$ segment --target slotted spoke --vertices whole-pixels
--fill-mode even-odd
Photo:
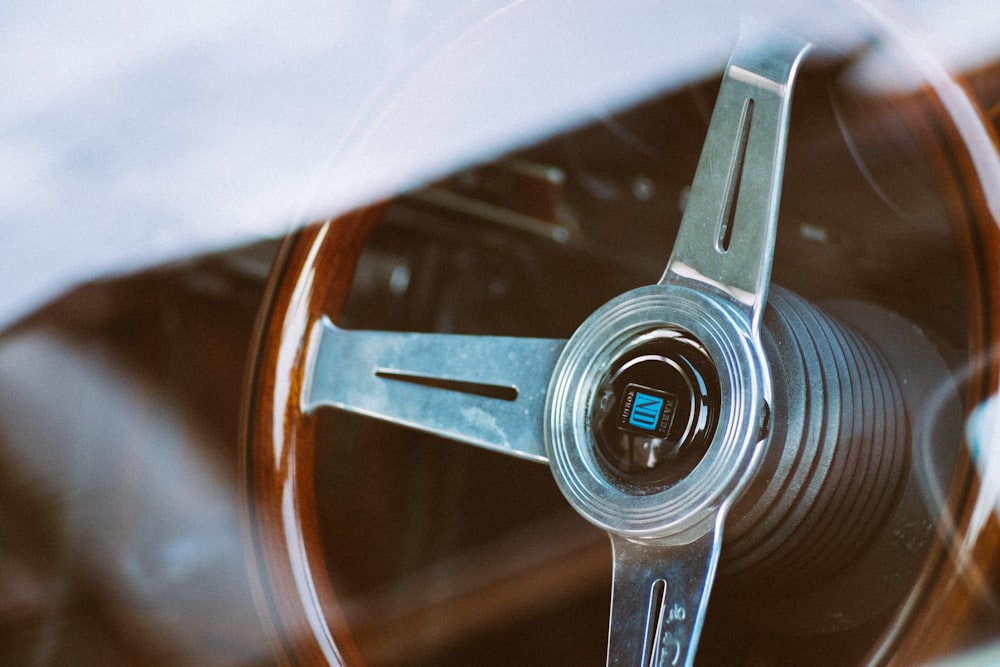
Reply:
[[[547,462],[543,436],[543,413],[546,391],[555,363],[566,341],[549,339],[342,330],[326,319],[317,322],[309,372],[303,391],[302,406],[307,413],[321,406],[330,406],[433,433],[447,438],[539,462]]]
[[[742,314],[730,324],[750,335],[757,330],[766,300],[773,254],[793,80],[800,63],[810,44],[744,21],[736,48],[726,69],[674,248],[660,284],[686,286],[730,302]],[[719,557],[724,519],[733,491],[719,499],[713,514],[679,534],[666,530],[654,539],[639,539],[611,533],[614,556],[614,578],[607,665],[658,667],[693,664]]]
[[[747,309],[756,321],[766,299],[778,212],[793,80],[801,60],[810,47],[809,43],[744,21],[737,45],[726,69],[671,258],[660,282],[695,281],[719,290]]]
[[[707,529],[686,543],[636,541],[613,535],[614,575],[607,665],[623,667],[659,667],[688,666],[693,662],[719,555],[723,514],[720,510],[707,524]]]

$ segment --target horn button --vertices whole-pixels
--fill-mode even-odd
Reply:
[[[687,476],[703,458],[711,442],[717,424],[720,399],[719,381],[712,362],[704,347],[687,332],[664,328],[646,336],[647,342],[627,354],[615,364],[595,393],[592,414],[596,460],[606,474],[616,478],[634,493],[651,493],[668,487]]]
[[[690,531],[703,530],[706,521],[749,480],[761,449],[770,383],[761,350],[750,335],[746,311],[728,300],[678,284],[657,284],[638,288],[615,298],[594,312],[571,336],[557,362],[547,393],[544,422],[546,450],[555,480],[568,501],[588,520],[609,532],[630,538],[679,539]]]

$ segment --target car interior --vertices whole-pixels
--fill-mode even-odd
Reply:
[[[792,84],[754,83],[791,99],[786,134],[778,127],[778,193],[743,195],[729,208],[773,202],[775,223],[754,256],[765,276],[736,339],[763,353],[763,371],[730,371],[697,313],[643,323],[605,370],[591,368],[606,352],[605,320],[639,316],[682,289],[725,295],[720,311],[744,313],[739,290],[698,274],[684,255],[699,202],[713,111],[745,62],[661,93],[363,208],[312,221],[292,233],[81,283],[0,333],[0,662],[7,664],[130,664],[563,665],[660,664],[734,665],[985,664],[1000,658],[996,447],[1000,277],[1000,234],[995,216],[1000,183],[985,180],[1000,128],[1000,60],[940,82],[886,91],[866,86],[859,65],[873,52],[891,67],[918,68],[875,38],[853,50],[806,54]],[[679,492],[719,458],[728,495],[711,498],[686,527],[609,528],[615,521],[579,511],[581,482],[555,462],[583,428],[585,467],[640,507]],[[520,450],[451,433],[447,406],[456,394],[519,407],[527,391],[486,379],[509,372],[556,375],[533,409],[555,415],[564,400],[569,444],[548,415],[545,442]],[[335,349],[324,367],[315,350],[338,331],[383,334],[400,345],[444,341],[429,365],[473,369],[453,376],[366,361],[363,345]],[[692,393],[690,427],[672,453],[661,453],[660,406],[687,395],[634,372],[649,359],[668,361],[705,394]],[[415,385],[416,417],[364,402],[378,391],[344,380],[348,398],[310,399],[322,374],[350,376],[356,365],[373,383]],[[626,601],[632,557],[678,568],[637,575],[652,597]],[[721,225],[721,257],[742,242],[739,213]],[[548,341],[560,360],[525,361],[520,342]],[[748,160],[728,182],[737,191],[767,167]],[[596,407],[601,390],[610,400],[649,401],[658,409],[649,423],[633,402]],[[454,341],[485,341],[487,353],[458,358]],[[957,103],[970,104],[980,125],[971,131]],[[722,437],[747,442],[725,459]],[[751,128],[773,121],[760,101]],[[747,383],[747,407],[736,406],[739,381]],[[510,422],[535,428],[533,412]]]

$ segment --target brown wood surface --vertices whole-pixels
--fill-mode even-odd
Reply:
[[[378,207],[354,212],[321,225],[308,227],[291,236],[277,259],[258,324],[257,354],[248,377],[245,474],[249,534],[252,538],[251,566],[259,577],[258,603],[275,629],[274,644],[279,660],[288,664],[359,664],[357,652],[342,618],[322,560],[322,546],[318,535],[313,487],[314,419],[299,412],[299,398],[310,327],[323,314],[335,319],[344,303],[366,235],[382,213]]]

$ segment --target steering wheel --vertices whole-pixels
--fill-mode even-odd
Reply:
[[[366,238],[385,208],[377,205],[301,231],[288,240],[275,266],[258,333],[257,354],[247,389],[245,478],[249,525],[260,603],[274,627],[278,653],[295,663],[358,664],[362,662],[323,562],[313,478],[316,449],[316,412],[331,407],[402,425],[509,456],[547,464],[568,503],[612,540],[613,580],[607,665],[692,665],[717,572],[764,583],[820,582],[803,600],[832,586],[870,589],[854,607],[860,616],[886,614],[887,599],[897,611],[871,655],[872,661],[920,659],[949,648],[968,609],[962,563],[950,549],[961,535],[966,556],[995,544],[996,532],[966,533],[976,500],[973,463],[953,449],[933,454],[955,471],[950,501],[953,530],[942,541],[932,527],[941,520],[925,501],[915,469],[912,440],[929,395],[950,384],[948,368],[930,341],[910,323],[873,305],[843,304],[825,309],[770,283],[792,91],[798,66],[811,46],[806,41],[745,23],[724,75],[676,240],[659,282],[623,293],[596,310],[568,340],[346,330],[335,325]],[[997,301],[997,229],[976,189],[963,195],[961,231],[974,280],[974,355],[988,355],[1000,329],[990,304]],[[954,123],[942,138],[955,179],[968,179],[974,160]],[[946,430],[961,431],[961,397],[947,390],[936,409]],[[977,373],[966,401],[972,404],[997,390],[996,367]],[[794,623],[794,603],[784,611],[764,611],[777,623]],[[901,576],[896,570],[901,559],[913,565]]]

